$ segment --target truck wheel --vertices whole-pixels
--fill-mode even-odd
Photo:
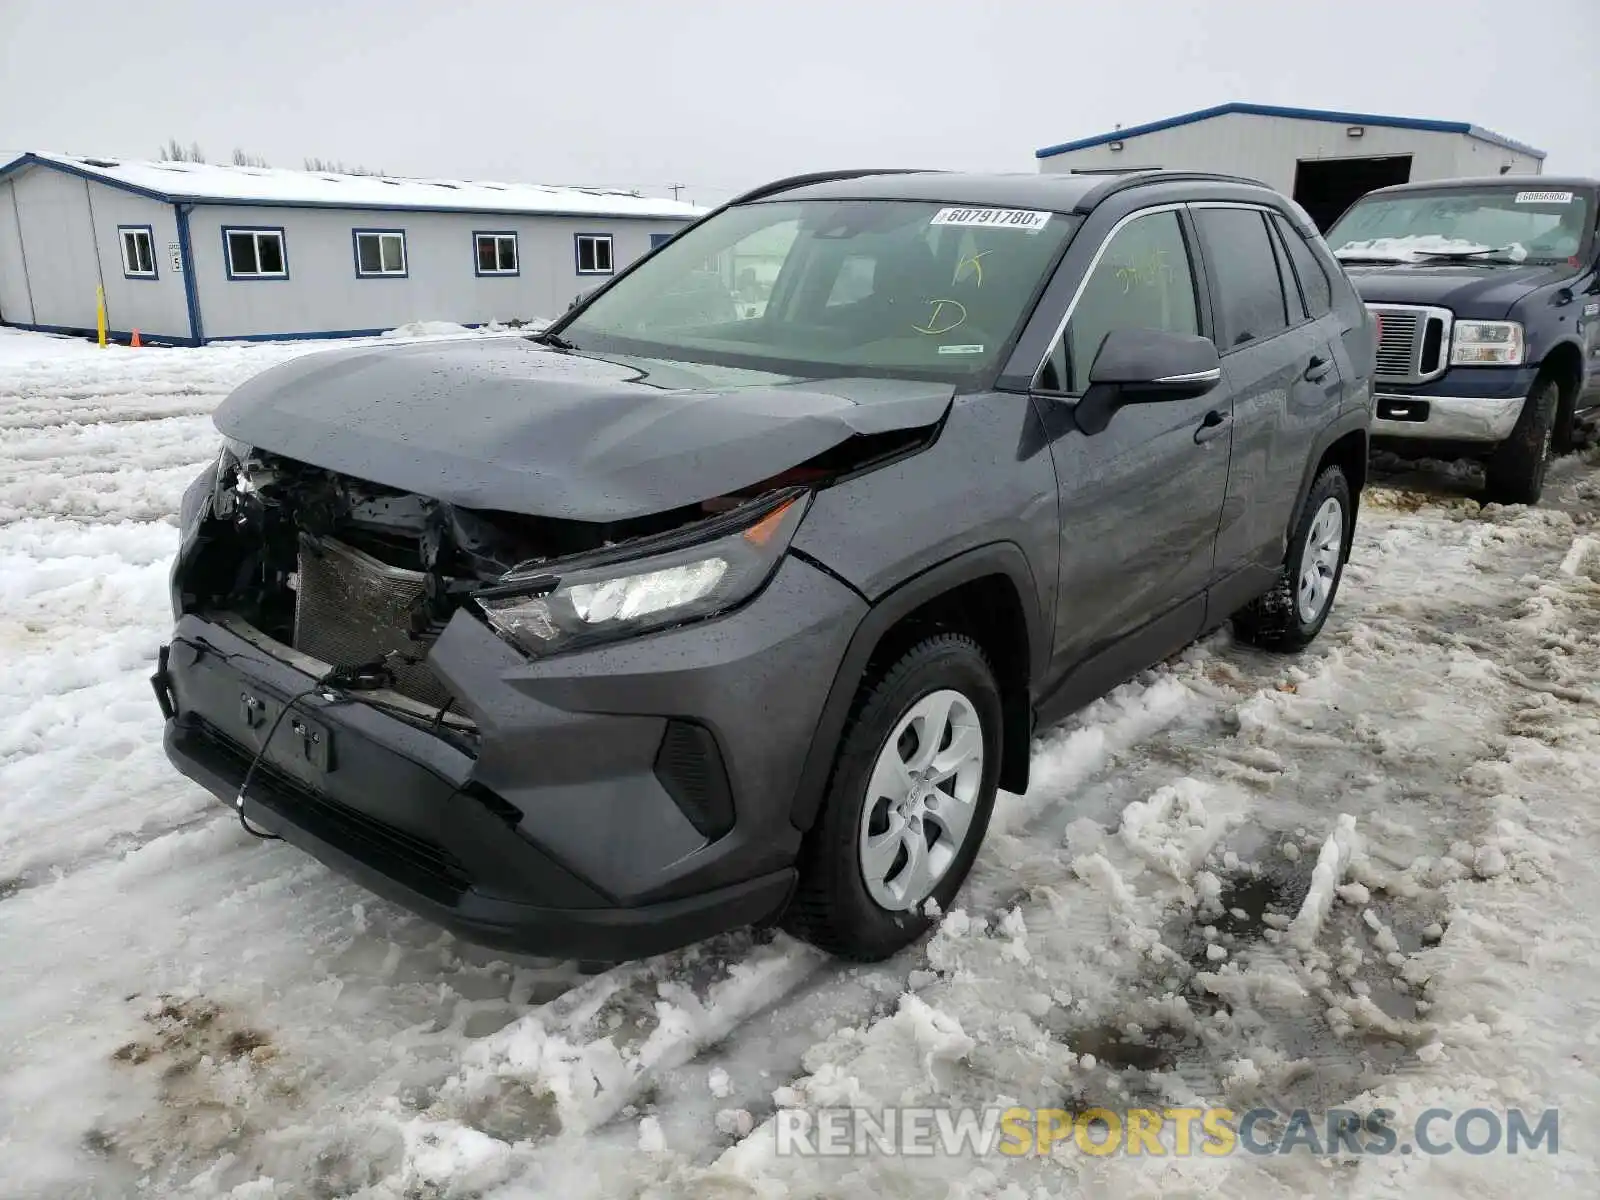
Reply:
[[[999,781],[1002,701],[992,670],[979,644],[964,635],[942,633],[918,643],[863,689],[845,730],[824,805],[800,852],[798,886],[781,922],[789,932],[837,956],[860,961],[883,960],[912,942],[933,924],[925,909],[930,898],[945,911],[964,881],[985,835]]]
[[[1536,505],[1541,498],[1548,464],[1553,454],[1559,390],[1554,380],[1543,379],[1536,383],[1524,404],[1522,412],[1511,434],[1495,450],[1486,465],[1485,500],[1490,503]]]
[[[1345,538],[1351,525],[1352,502],[1348,480],[1340,467],[1330,465],[1314,481],[1291,539],[1280,575],[1273,588],[1231,616],[1234,636],[1243,643],[1271,650],[1292,652],[1302,650],[1318,636],[1330,613],[1343,575]]]
[[[1558,401],[1552,436],[1552,457],[1558,457],[1573,453],[1582,447],[1576,412],[1576,405],[1578,386],[1568,390],[1558,389]]]

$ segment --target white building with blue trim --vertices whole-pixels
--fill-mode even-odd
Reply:
[[[97,328],[97,290],[103,287],[109,327],[119,341],[137,329],[144,341],[192,344],[212,341],[355,336],[427,319],[468,325],[557,317],[571,302],[703,213],[694,205],[613,190],[448,180],[403,179],[177,162],[146,162],[28,152],[0,166],[0,324],[52,332],[91,333]]]
[[[1473,176],[1534,175],[1541,173],[1545,152],[1468,122],[1241,103],[1230,103],[1037,149],[1039,171],[1116,173],[1155,168],[1235,174],[1257,179],[1299,202],[1324,230],[1360,195],[1379,186]]]

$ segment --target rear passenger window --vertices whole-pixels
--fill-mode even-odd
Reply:
[[[1288,328],[1286,300],[1263,212],[1254,209],[1206,208],[1194,211],[1207,251],[1208,268],[1215,280],[1220,307],[1217,344],[1223,350],[1272,337]]]
[[[1325,271],[1301,233],[1280,216],[1274,215],[1273,219],[1282,241],[1287,247],[1310,317],[1315,320],[1331,311],[1332,302],[1331,285]]]
[[[1080,294],[1064,334],[1040,370],[1039,387],[1044,390],[1080,393],[1086,388],[1092,363],[1106,335],[1114,329],[1139,328],[1195,334],[1199,329],[1195,281],[1178,213],[1167,211],[1139,217],[1124,226],[1110,240]]]

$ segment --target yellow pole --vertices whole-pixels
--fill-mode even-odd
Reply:
[[[107,344],[107,316],[105,304],[105,298],[103,286],[98,286],[97,291],[97,311],[98,333],[98,345],[104,348]]]

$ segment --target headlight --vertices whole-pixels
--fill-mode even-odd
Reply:
[[[475,601],[495,631],[529,654],[543,656],[598,642],[631,636],[724,612],[753,596],[772,576],[807,508],[809,493],[791,493],[756,512],[737,511],[697,529],[695,541],[685,544],[681,533],[630,546],[628,557],[618,557],[614,551],[575,557],[526,574],[509,576],[501,583],[476,594]]]
[[[211,513],[220,518],[231,516],[234,500],[234,488],[242,456],[239,445],[231,439],[224,439],[213,466],[213,478],[211,494]]]
[[[1517,322],[1487,321],[1458,321],[1454,327],[1450,361],[1452,365],[1520,365],[1523,361],[1525,345],[1523,327]]]

